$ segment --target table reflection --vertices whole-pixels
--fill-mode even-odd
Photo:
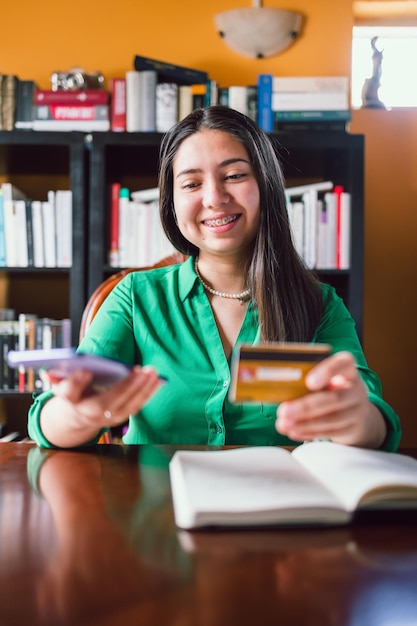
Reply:
[[[366,517],[351,526],[322,529],[260,529],[180,531],[174,525],[169,481],[168,464],[174,450],[170,447],[150,446],[127,448],[119,446],[98,446],[88,451],[48,451],[32,448],[24,465],[3,463],[0,476],[0,626],[23,624],[54,626],[93,624],[101,625],[138,624],[142,626],[220,626],[255,622],[266,626],[274,624],[305,626],[417,625],[417,527],[415,518],[399,514]]]

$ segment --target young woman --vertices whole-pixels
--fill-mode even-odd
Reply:
[[[130,421],[125,443],[289,445],[316,438],[328,438],[340,443],[395,450],[401,434],[398,416],[382,398],[379,378],[368,367],[349,312],[332,287],[319,283],[302,263],[293,246],[286,209],[283,174],[268,137],[249,118],[232,109],[218,106],[194,111],[164,135],[160,155],[160,212],[165,231],[175,247],[189,257],[183,264],[128,275],[106,299],[78,350],[95,353],[136,365],[129,377],[106,390],[92,392],[90,373],[79,371],[36,399],[29,413],[29,433],[42,446],[73,446],[95,442],[103,429]],[[229,402],[230,360],[234,345],[273,341],[297,341],[330,343],[334,353],[312,369],[307,379],[308,395],[276,406],[238,404]],[[167,377],[163,385],[157,374]]]

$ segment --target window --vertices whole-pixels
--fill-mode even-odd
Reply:
[[[371,42],[373,38],[377,37],[375,44],[376,48],[382,52],[380,86],[378,90],[378,98],[387,108],[400,107],[417,107],[417,27],[381,26],[355,26],[353,30],[352,49],[352,108],[358,108],[362,107],[362,88],[366,79],[371,78],[373,71],[373,52]]]

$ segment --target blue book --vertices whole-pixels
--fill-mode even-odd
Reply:
[[[0,188],[0,267],[7,267],[6,254],[5,228],[4,221],[3,193]]]
[[[273,74],[259,74],[257,79],[258,95],[258,126],[263,130],[267,132],[272,132],[273,130],[272,95],[273,91]]]

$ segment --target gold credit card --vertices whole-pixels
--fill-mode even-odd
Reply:
[[[232,402],[253,403],[265,402],[275,404],[296,398],[306,394],[308,390],[305,384],[305,378],[309,370],[320,361],[331,354],[331,346],[327,344],[301,343],[278,343],[261,344],[256,346],[243,344],[236,348],[233,354],[231,369],[231,383],[229,398]]]

